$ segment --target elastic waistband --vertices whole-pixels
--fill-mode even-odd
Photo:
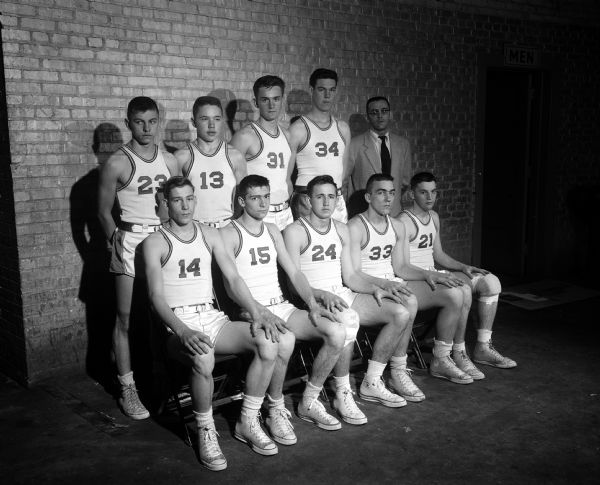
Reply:
[[[282,295],[277,296],[279,297],[271,298],[269,304],[266,304],[267,307],[276,305],[282,303],[286,301],[285,297]]]
[[[230,223],[231,217],[222,220],[216,221],[200,221],[202,224],[219,229],[220,228],[222,228],[226,226]]]
[[[124,221],[120,221],[118,225],[119,229],[124,231],[138,233],[149,233],[158,231],[161,226],[160,224],[156,225],[148,224],[136,224]]]
[[[286,201],[279,204],[271,204],[269,210],[269,212],[280,212],[286,210],[289,206],[289,200],[286,200]]]
[[[186,305],[172,308],[173,312],[177,315],[179,314],[198,313],[207,311],[215,309],[212,302],[208,302],[204,303],[192,305]]]

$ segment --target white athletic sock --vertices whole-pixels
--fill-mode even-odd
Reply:
[[[435,358],[443,358],[449,356],[451,352],[453,346],[452,342],[448,343],[443,341],[434,339],[434,347],[432,352]]]
[[[490,330],[481,329],[477,330],[477,342],[483,343],[487,343],[491,340],[492,332],[491,330]]]
[[[193,411],[193,414],[196,421],[197,427],[201,428],[210,426],[214,422],[213,417],[212,406],[208,412],[200,413],[202,412]]]
[[[273,399],[268,393],[267,395],[268,409],[271,410],[284,408],[285,406],[283,394],[280,398],[276,399]]]
[[[309,380],[307,383],[303,393],[303,401],[305,405],[308,405],[318,398],[318,396],[321,391],[322,387],[318,387],[313,385]]]
[[[458,352],[456,353],[463,351],[463,352],[466,351],[465,343],[464,341],[461,343],[454,343],[452,347],[452,352]]]
[[[406,369],[407,365],[407,356],[406,354],[403,356],[392,356],[390,359],[390,366],[391,370],[402,370]]]
[[[387,364],[378,362],[373,360],[368,360],[368,365],[365,377],[366,380],[371,383],[381,378]]]
[[[336,392],[343,391],[341,390],[347,389],[351,389],[350,383],[350,379],[349,374],[344,375],[346,376],[342,376],[340,377],[334,376],[334,379],[336,388]]]
[[[122,387],[135,384],[133,377],[133,371],[131,371],[123,375],[119,375],[117,376],[118,380]]]
[[[248,417],[246,418],[251,418],[256,417],[262,405],[264,398],[260,397],[255,397],[247,395],[244,395],[241,412],[242,415]]]

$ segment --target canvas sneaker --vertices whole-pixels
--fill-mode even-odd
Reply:
[[[434,357],[430,365],[430,374],[434,377],[445,379],[458,384],[469,384],[473,382],[473,378],[458,368],[449,355],[441,358],[437,357]]]
[[[217,437],[219,437],[213,423],[212,425],[204,426],[198,428],[198,451],[201,464],[212,471],[217,471],[224,470],[227,466],[227,462],[220,448]]]
[[[344,421],[350,424],[357,425],[367,424],[367,418],[362,411],[358,408],[353,395],[353,391],[349,388],[343,388],[336,390],[336,396],[333,402],[333,407],[342,419]]]
[[[413,381],[411,376],[412,370],[406,368],[401,369],[392,369],[391,371],[390,388],[395,391],[407,401],[414,402],[420,402],[425,399],[425,395],[416,385]]]
[[[407,403],[405,399],[387,389],[381,377],[371,382],[365,377],[362,382],[360,387],[359,394],[362,399],[372,402],[378,402],[387,407],[391,407],[396,408],[405,406]]]
[[[240,441],[249,445],[254,452],[266,456],[274,455],[278,453],[277,445],[269,437],[262,428],[260,422],[260,413],[257,413],[253,418],[245,419],[241,417],[236,424],[234,433],[234,437]]]
[[[301,400],[298,406],[298,416],[303,420],[315,423],[319,428],[330,431],[341,429],[341,424],[338,419],[326,412],[324,405],[316,398],[308,404],[305,403],[305,399]]]
[[[473,353],[474,361],[478,363],[504,369],[513,368],[517,366],[517,363],[513,360],[500,354],[493,346],[491,339],[488,343],[477,342]]]
[[[454,352],[452,354],[452,359],[455,363],[458,368],[467,374],[472,377],[473,380],[480,380],[485,378],[485,374],[475,366],[465,351],[461,350],[462,351]]]
[[[266,425],[269,432],[275,442],[285,445],[292,445],[297,442],[297,438],[294,432],[294,428],[290,421],[291,413],[284,407],[276,408],[269,409],[269,413],[266,421]]]
[[[120,396],[118,402],[124,414],[129,417],[135,420],[140,420],[148,418],[151,414],[149,412],[141,402],[138,395],[138,392],[134,384],[130,384],[122,387]]]

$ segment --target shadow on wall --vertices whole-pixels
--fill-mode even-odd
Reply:
[[[225,140],[229,142],[235,132],[239,130],[242,126],[253,120],[254,112],[251,102],[246,99],[237,98],[232,91],[224,89],[217,89],[208,93],[208,96],[212,96],[218,98],[221,102],[224,112],[226,123],[222,135]]]
[[[573,247],[578,249],[573,251],[572,268],[579,274],[585,278],[589,278],[588,274],[593,274],[600,269],[600,265],[598,259],[595,255],[595,245],[600,237],[600,226],[592,222],[596,216],[597,207],[600,203],[600,186],[596,185],[573,186],[567,193],[566,201],[572,234],[573,243]]]
[[[96,157],[98,165],[73,185],[70,196],[70,217],[73,241],[82,259],[82,273],[79,294],[80,300],[85,304],[88,341],[86,360],[86,372],[99,382],[106,385],[115,374],[111,356],[112,342],[112,331],[116,315],[114,280],[109,272],[110,256],[105,237],[97,215],[98,207],[97,203],[99,179],[99,169],[107,160],[112,152],[124,143],[122,135],[118,127],[111,123],[102,123],[94,130],[91,149]],[[113,217],[118,220],[118,212],[113,211]],[[81,130],[74,126],[73,132]]]
[[[368,206],[364,196],[365,192],[364,188],[353,192],[348,201],[347,208],[349,218],[351,218],[357,214],[361,213],[367,210]],[[352,138],[365,132],[369,129],[369,124],[365,116],[359,113],[355,113],[350,116],[349,121],[349,125]]]

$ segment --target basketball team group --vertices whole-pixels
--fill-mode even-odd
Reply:
[[[115,276],[117,316],[113,334],[113,347],[120,386],[119,407],[133,420],[150,417],[139,397],[132,371],[129,335],[134,279],[145,278],[152,314],[166,329],[166,354],[190,369],[190,389],[200,462],[214,472],[228,467],[220,446],[212,412],[215,354],[249,354],[240,415],[233,436],[263,456],[278,454],[278,445],[289,446],[297,443],[292,414],[284,403],[283,388],[288,364],[297,341],[314,341],[318,347],[297,410],[297,417],[329,432],[342,428],[342,422],[355,426],[368,424],[368,406],[357,407],[356,399],[397,409],[427,399],[413,380],[406,359],[414,320],[418,310],[437,309],[429,375],[464,386],[486,377],[480,367],[514,368],[517,364],[494,348],[491,338],[501,285],[497,277],[485,270],[457,261],[444,251],[440,235],[440,219],[434,207],[438,190],[435,175],[426,171],[411,175],[411,150],[407,140],[388,131],[392,110],[386,97],[372,97],[365,103],[369,130],[351,139],[349,124],[332,117],[338,79],[335,71],[319,68],[310,77],[311,109],[284,128],[279,122],[285,93],[284,80],[271,74],[257,79],[252,90],[259,118],[236,131],[229,142],[224,139],[224,113],[219,99],[209,96],[197,97],[191,114],[197,137],[172,154],[156,143],[160,124],[158,104],[149,97],[136,97],[129,102],[125,121],[132,139],[114,153],[100,169],[99,218],[112,251],[110,270]],[[349,379],[356,335],[362,325],[377,333],[364,377],[355,394]],[[464,342],[469,312],[477,327],[477,339],[469,356]],[[232,305],[220,308],[212,282],[216,273]],[[318,398],[329,375],[335,391],[331,405]],[[121,216],[117,224],[111,214],[116,203]],[[346,202],[358,208],[349,220]]]

